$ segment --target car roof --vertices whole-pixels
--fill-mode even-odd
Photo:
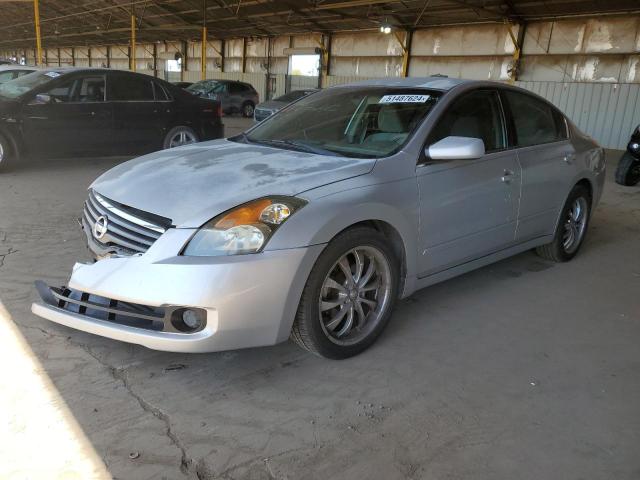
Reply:
[[[447,91],[459,85],[467,83],[472,83],[475,81],[455,78],[451,78],[444,76],[432,76],[430,77],[407,77],[374,79],[355,82],[336,86],[339,87],[368,86],[402,87],[413,88],[426,88],[436,90]]]
[[[33,71],[38,70],[38,67],[32,66],[28,66],[16,64],[0,64],[0,70],[26,70]]]

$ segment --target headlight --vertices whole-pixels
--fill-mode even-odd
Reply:
[[[256,253],[262,249],[278,227],[305,204],[304,200],[292,197],[271,197],[252,201],[239,206],[216,217],[200,228],[188,243],[182,254],[188,256],[220,256]]]

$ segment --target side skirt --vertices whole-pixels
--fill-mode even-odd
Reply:
[[[414,292],[426,287],[452,278],[496,262],[523,252],[544,244],[550,243],[553,238],[552,234],[547,236],[539,237],[494,253],[467,262],[427,276],[416,279]]]

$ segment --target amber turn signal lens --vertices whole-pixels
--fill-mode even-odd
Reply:
[[[226,230],[235,226],[256,223],[260,221],[260,215],[265,208],[272,204],[272,201],[268,199],[260,199],[245,205],[232,211],[223,217],[213,226],[217,229]]]

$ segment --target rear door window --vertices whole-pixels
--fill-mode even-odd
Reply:
[[[141,77],[124,75],[113,75],[110,79],[108,100],[115,101],[154,101],[154,93],[152,80]]]
[[[563,128],[559,121],[559,116],[550,105],[532,96],[523,93],[507,90],[505,96],[508,102],[513,120],[516,136],[516,143],[518,147],[525,147],[554,142],[562,140],[567,138],[566,124]]]

